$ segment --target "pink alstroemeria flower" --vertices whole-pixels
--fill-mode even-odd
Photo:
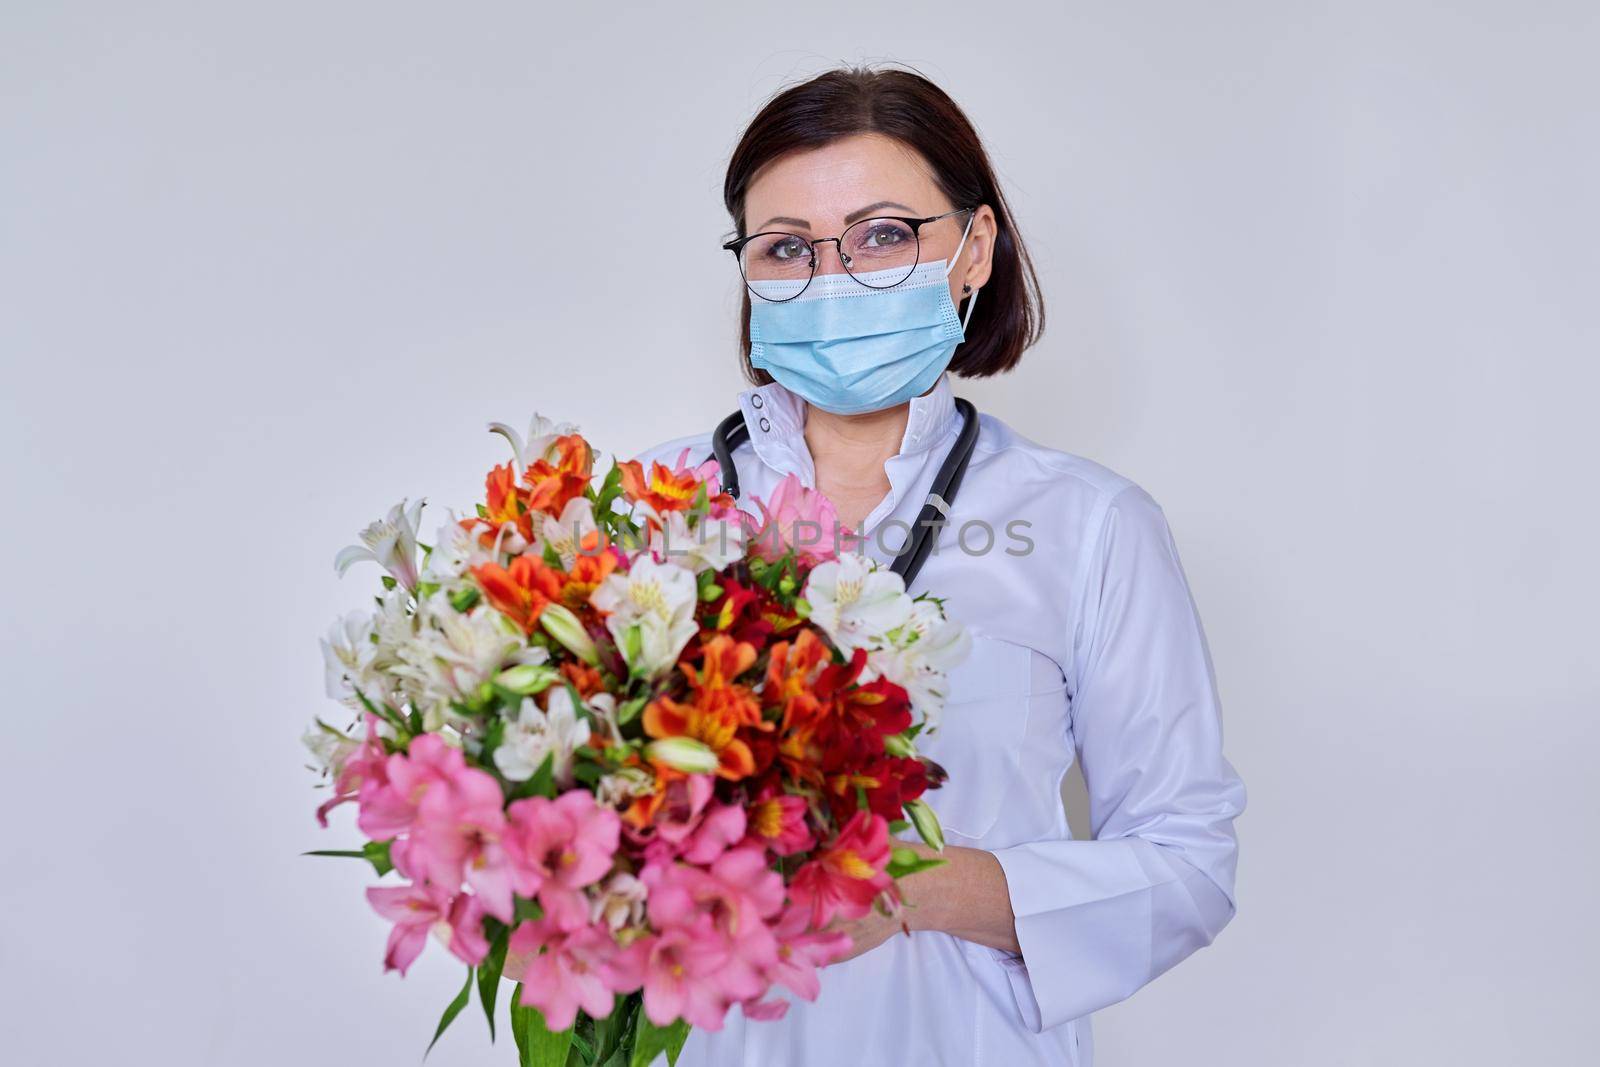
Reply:
[[[779,944],[776,961],[767,971],[766,978],[773,983],[784,986],[807,1001],[814,1001],[820,993],[820,981],[817,971],[845,955],[852,946],[852,939],[844,932],[815,930],[810,927],[809,908],[802,906],[793,906],[786,909],[773,930]]]
[[[789,1008],[789,1002],[780,998],[761,1000],[757,997],[741,1002],[741,1009],[745,1017],[754,1021],[775,1021],[781,1019],[786,1015]]]
[[[717,939],[686,928],[676,927],[635,942],[630,948],[630,954],[639,956],[644,994],[644,1013],[656,1026],[667,1026],[680,1016],[691,1024],[709,1031],[721,1030],[730,1001],[723,991],[718,972],[725,960],[726,952]]]
[[[385,970],[398,970],[403,975],[420,954],[431,931],[446,937],[451,952],[471,966],[481,963],[489,949],[482,930],[483,910],[480,903],[469,894],[450,895],[433,886],[421,883],[393,887],[372,887],[367,890],[368,901],[380,915],[394,922],[386,947]]]
[[[741,806],[729,804],[720,804],[705,813],[698,826],[683,845],[679,858],[688,863],[704,866],[711,864],[729,848],[738,843],[746,836],[746,814]]]
[[[708,774],[674,776],[665,783],[662,802],[655,815],[645,849],[647,863],[665,863],[676,857],[685,843],[697,830],[714,790],[714,777]]]
[[[620,839],[621,821],[615,811],[599,807],[591,793],[577,788],[554,799],[534,797],[514,802],[506,811],[508,822],[505,844],[510,861],[513,886],[518,894],[529,898],[537,896],[548,917],[564,930],[576,929],[589,923],[589,908],[582,889],[603,877],[609,870]]]
[[[796,795],[771,794],[752,803],[749,812],[749,839],[781,857],[809,850],[814,845],[814,836],[806,821],[807,803],[805,799]]]
[[[677,863],[647,865],[639,876],[648,888],[647,908],[651,923],[659,928],[691,924],[700,916],[712,916],[718,929],[733,936],[752,926],[765,930],[764,920],[779,913],[784,903],[784,887],[780,875],[768,867],[762,849],[746,846],[727,851],[706,868]]]
[[[649,889],[647,907],[651,923],[661,929],[693,930],[704,946],[717,946],[721,958],[715,972],[715,980],[725,1001],[741,1001],[762,995],[769,984],[762,976],[777,960],[778,944],[766,922],[783,908],[784,889],[781,877],[767,866],[763,849],[742,846],[722,854],[708,869],[680,863],[646,866],[640,877]]]
[[[412,741],[408,753],[395,753],[386,760],[382,781],[376,778],[366,781],[361,788],[358,827],[372,840],[387,841],[410,829],[424,795],[433,786],[446,781],[465,768],[464,757],[460,751],[447,745],[438,735],[425,734]]]
[[[579,1008],[593,1019],[609,1016],[614,1004],[614,993],[638,989],[639,981],[628,982],[634,968],[619,958],[623,955],[606,927],[586,926],[567,932],[549,918],[521,924],[510,938],[509,950],[516,954],[533,954],[523,975],[522,1003],[539,1009],[549,1029],[557,1032],[573,1025]]]
[[[316,809],[316,816],[320,825],[325,828],[328,824],[327,815],[332,809],[357,798],[363,786],[370,782],[373,791],[387,785],[386,763],[388,756],[378,732],[378,719],[370,713],[365,713],[365,738],[356,749],[334,768],[334,796]]]
[[[859,810],[840,832],[836,839],[795,874],[789,888],[791,899],[810,909],[811,925],[818,929],[825,927],[837,913],[847,919],[859,918],[867,913],[878,894],[893,888],[893,881],[886,871],[890,850],[887,822],[881,816]]]
[[[453,890],[465,881],[479,896],[486,910],[505,923],[513,919],[512,870],[502,840],[506,826],[503,793],[496,779],[481,770],[463,767],[429,788],[422,797],[404,854],[408,876],[422,878]]]
[[[747,543],[757,555],[770,562],[781,558],[789,548],[794,548],[801,559],[818,562],[836,559],[839,553],[854,537],[847,527],[841,526],[835,507],[825,494],[805,487],[795,474],[787,474],[767,500],[756,500],[762,514],[760,521],[743,512]]]

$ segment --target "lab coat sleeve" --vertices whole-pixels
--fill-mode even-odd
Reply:
[[[1004,957],[1023,1021],[1035,1033],[1123,1000],[1215,938],[1234,915],[1237,841],[1232,822],[1246,805],[1245,785],[1223,754],[1220,709],[1210,653],[1165,514],[1145,490],[1131,483],[1105,499],[1089,522],[1082,562],[1082,597],[1073,644],[1071,728],[1089,796],[1093,840],[1037,840],[995,850],[1006,877],[1021,954]]]

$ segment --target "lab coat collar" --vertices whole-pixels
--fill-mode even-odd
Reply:
[[[752,445],[763,462],[780,473],[795,473],[807,486],[815,487],[814,468],[804,438],[806,403],[804,399],[775,382],[740,392],[739,403],[749,430]],[[902,457],[917,456],[940,444],[959,418],[948,373],[944,373],[930,392],[912,399],[898,455]]]

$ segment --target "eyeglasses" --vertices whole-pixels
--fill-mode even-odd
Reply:
[[[910,276],[920,260],[920,231],[925,225],[962,213],[975,211],[977,207],[966,207],[926,218],[876,217],[857,221],[837,237],[807,239],[799,235],[780,231],[765,231],[730,241],[721,246],[735,255],[743,279],[753,296],[773,303],[798,298],[815,276],[819,245],[833,241],[843,268],[854,280],[869,288],[880,289],[896,286]]]

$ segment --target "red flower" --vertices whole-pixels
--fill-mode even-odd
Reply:
[[[851,751],[839,753],[844,757],[832,762],[835,766],[827,776],[830,808],[836,820],[844,823],[858,810],[858,789],[864,792],[869,810],[889,820],[903,819],[905,804],[918,798],[926,791],[928,780],[925,766],[917,759],[880,755],[873,759],[860,751],[865,746],[851,746]]]
[[[873,900],[882,892],[893,889],[893,880],[885,871],[891,852],[886,819],[866,812],[858,812],[841,831],[836,839],[813,860],[800,868],[790,884],[790,895],[795,904],[809,909],[813,928],[821,929],[837,914],[848,920],[861,917],[869,911]]]

